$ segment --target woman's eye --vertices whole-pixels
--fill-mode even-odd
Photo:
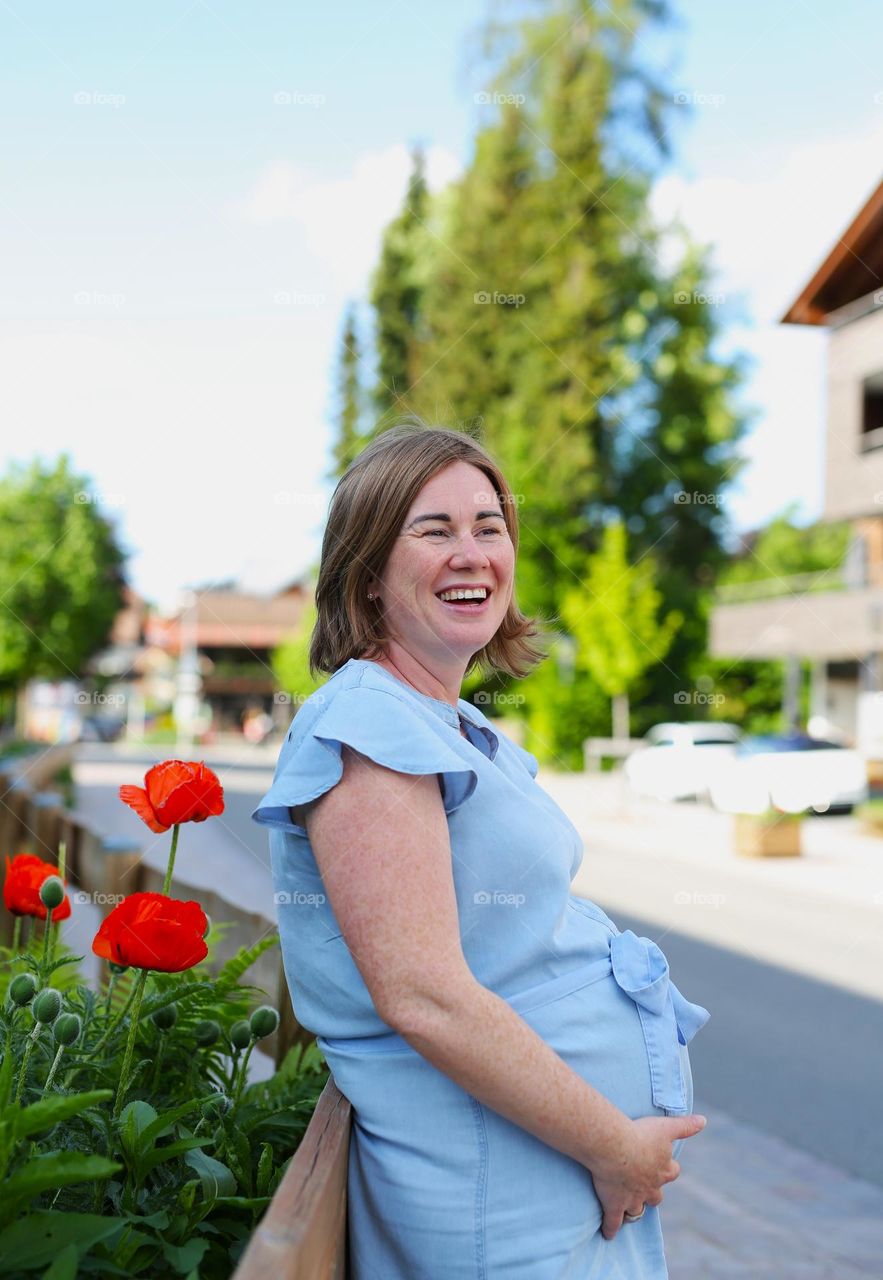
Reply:
[[[502,530],[496,527],[488,526],[478,531],[484,534],[488,533],[494,536],[501,536]],[[423,535],[424,537],[439,534],[443,536],[447,535],[448,531],[440,529],[426,531]]]

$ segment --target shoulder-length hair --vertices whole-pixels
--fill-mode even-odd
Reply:
[[[351,463],[334,490],[324,535],[316,593],[317,620],[310,640],[309,665],[313,679],[318,672],[332,673],[351,658],[376,658],[384,655],[386,642],[381,608],[367,598],[368,583],[382,575],[407,512],[424,484],[450,463],[461,459],[482,471],[496,492],[513,547],[519,549],[515,499],[500,468],[484,447],[466,432],[429,426],[415,417],[380,432]],[[520,679],[549,655],[532,638],[552,639],[541,619],[524,615],[517,606],[515,592],[496,634],[468,663],[466,675],[478,666],[489,674],[500,672]]]

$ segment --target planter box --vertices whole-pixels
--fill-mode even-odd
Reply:
[[[801,838],[802,822],[798,819],[782,816],[768,817],[764,815],[736,814],[734,818],[734,843],[736,852],[741,855],[752,857],[779,856],[798,856],[802,854]]]
[[[350,1103],[338,1090],[331,1076],[323,1090],[308,1127],[266,1211],[255,1230],[231,1280],[347,1280],[346,1197],[351,1111]]]

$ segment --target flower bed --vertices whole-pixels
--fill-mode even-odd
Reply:
[[[225,925],[212,926],[199,904],[169,896],[180,824],[208,819],[224,811],[221,784],[204,765],[168,760],[148,772],[144,788],[122,787],[121,796],[155,833],[173,832],[162,893],[132,893],[110,911],[95,936],[91,950],[109,964],[107,991],[99,994],[78,980],[76,957],[58,943],[58,922],[72,910],[65,888],[65,847],[60,845],[58,866],[26,853],[7,860],[3,903],[16,919],[12,946],[0,949],[0,1180],[0,1273],[14,1280],[51,1268],[52,1280],[89,1275],[186,1276],[210,1280],[230,1275],[288,1166],[330,1075],[315,1044],[292,1047],[270,1080],[248,1083],[248,1064],[257,1042],[275,1033],[279,1019],[275,1007],[257,1002],[261,991],[241,981],[248,968],[279,939],[275,934],[241,950],[214,975],[207,961]]]

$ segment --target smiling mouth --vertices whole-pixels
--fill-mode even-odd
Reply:
[[[488,591],[483,599],[477,598],[445,600],[441,599],[442,593],[437,593],[436,597],[444,607],[455,612],[467,614],[478,614],[486,609],[493,591]]]

